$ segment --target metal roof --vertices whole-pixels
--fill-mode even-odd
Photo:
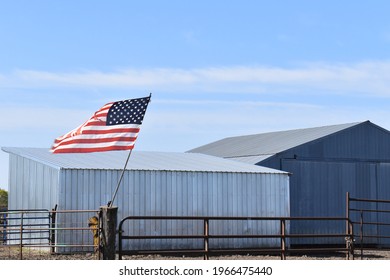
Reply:
[[[360,124],[361,122],[353,123],[327,126],[311,128],[282,131],[249,135],[226,138],[188,151],[191,153],[202,153],[215,156],[227,158],[233,158],[240,161],[250,163],[256,163],[275,154],[321,138]]]
[[[257,166],[235,161],[207,155],[195,153],[157,152],[133,151],[127,166],[127,170],[146,170],[169,171],[191,171],[214,172],[256,173],[268,173],[287,174],[289,173],[265,167]],[[123,169],[129,151],[121,151],[90,153],[52,154],[49,149],[41,148],[26,148],[4,147],[1,149],[8,153],[17,155],[40,162],[53,167],[61,169],[95,169],[118,170]]]

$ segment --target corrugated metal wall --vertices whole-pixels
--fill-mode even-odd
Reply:
[[[59,169],[54,168],[49,166],[14,154],[10,154],[9,181],[10,184],[9,189],[9,209],[45,209],[50,210],[57,204],[59,177]]]
[[[291,204],[291,217],[302,216],[346,217],[346,192],[350,192],[351,197],[362,198],[377,198],[376,164],[370,163],[340,162],[323,162],[292,160],[283,160],[283,168],[292,172],[291,181],[291,200],[295,202]],[[294,233],[340,233],[346,228],[344,224],[337,222],[312,221],[310,224],[301,222],[291,222],[291,231]],[[318,240],[319,243],[342,243],[344,240],[328,239]],[[372,221],[377,221],[377,214],[371,212],[369,219]],[[312,240],[305,239],[303,240],[296,240],[296,243],[315,242]],[[372,228],[370,234],[377,235],[376,229]],[[353,219],[358,221],[357,213],[355,213]],[[376,206],[367,204],[366,209]],[[377,239],[366,242],[376,243]]]
[[[118,206],[118,214],[119,220],[129,215],[206,216],[289,216],[289,178],[287,174],[233,173],[205,172],[144,171],[126,171],[114,205]],[[96,209],[100,206],[105,205],[110,201],[120,175],[120,171],[111,170],[62,170],[59,207],[63,209]],[[125,230],[126,234],[179,234],[202,233],[203,227],[198,222],[158,221],[142,222],[136,225],[129,223]],[[279,222],[252,222],[215,222],[213,233],[279,233]],[[194,240],[166,241],[153,241],[135,242],[131,245],[145,249],[156,248],[178,248],[189,245],[196,248],[200,243]],[[278,245],[278,240],[244,240],[239,241],[235,240],[224,241],[220,240],[209,244],[215,247],[239,247],[263,244],[274,246]]]
[[[390,200],[390,163],[377,163],[377,171],[378,193],[378,198],[386,200]],[[386,212],[378,212],[378,221],[385,221],[389,224],[390,217],[390,213]],[[390,236],[390,226],[380,226],[378,230],[379,235],[384,236]],[[390,211],[390,205],[381,203],[378,206],[378,210]],[[390,245],[390,238],[381,238],[379,244]]]
[[[290,179],[291,211],[291,216],[333,216],[346,217],[346,191],[350,192],[351,197],[374,199],[390,199],[390,147],[389,132],[369,122],[365,122],[330,135],[279,153],[257,164],[259,165],[274,168],[293,173]],[[328,224],[321,222],[307,224],[300,222],[291,222],[291,233],[300,233],[306,231],[329,233],[333,233],[344,225]],[[367,214],[372,222],[379,219],[385,214]],[[373,239],[365,241],[369,243],[384,244],[390,241]],[[371,234],[379,234],[379,229],[372,227],[369,229]],[[312,243],[313,241],[307,239],[294,241],[298,243]],[[338,243],[334,240],[323,239],[320,243]],[[368,209],[376,206],[367,204]],[[340,239],[341,243],[345,241]]]
[[[170,171],[126,171],[114,205],[119,207],[119,220],[130,215],[213,216],[289,216],[290,210],[289,199],[289,177],[287,173],[265,173]],[[10,209],[51,209],[58,204],[58,210],[97,210],[111,199],[121,172],[117,170],[108,170],[62,169],[10,153],[10,186],[9,203]],[[144,234],[196,234],[202,232],[204,226],[196,222],[158,221],[144,222],[136,225],[129,223],[125,229],[125,233]],[[246,221],[244,222],[214,222],[211,226],[211,234],[232,233],[279,233],[279,222],[262,222]],[[213,247],[239,247],[265,245],[270,246],[278,246],[279,240],[231,240],[216,240],[209,244]],[[200,240],[174,240],[139,242],[135,244],[141,248],[179,248],[185,246],[197,247]],[[87,226],[89,217],[84,215],[58,215],[57,226],[66,227],[74,227]],[[81,244],[87,240],[91,240],[89,230],[83,233],[70,235],[67,231],[57,235],[57,244]],[[62,252],[71,251],[67,249],[58,249]]]
[[[59,174],[59,170],[54,168],[17,155],[10,154],[9,183],[9,199],[8,210],[33,210],[42,209],[51,210],[57,203],[57,190]],[[24,214],[25,219],[27,219],[28,229],[31,225],[38,224],[49,224],[49,212],[41,213],[34,213]],[[22,238],[28,238],[23,242],[35,243],[41,243],[44,237],[47,241],[48,232],[36,231],[28,234],[24,234]],[[10,214],[9,226],[20,225],[20,214]],[[9,234],[8,244],[19,244],[18,236],[14,234]]]

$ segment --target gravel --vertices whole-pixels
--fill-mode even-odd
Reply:
[[[90,253],[76,254],[51,254],[46,251],[40,251],[36,249],[28,248],[23,248],[22,255],[22,260],[97,260],[98,258],[97,254]],[[123,257],[124,260],[203,260],[202,256],[198,257],[182,256],[184,255],[174,256],[150,255],[133,255]],[[280,255],[225,255],[223,256],[211,256],[209,260],[280,260]],[[287,255],[286,260],[346,260],[345,254],[342,253],[336,254],[306,255]],[[0,260],[18,260],[21,258],[20,253],[20,247],[0,246]],[[390,251],[365,250],[363,253],[363,260],[390,260]],[[355,250],[355,259],[361,260],[360,250]]]

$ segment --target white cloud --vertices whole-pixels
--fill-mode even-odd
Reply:
[[[148,112],[142,130],[142,141],[137,143],[137,147],[144,150],[184,151],[222,138],[239,135],[252,134],[282,130],[304,128],[365,121],[369,120],[385,128],[390,129],[389,112],[384,109],[374,110],[370,108],[343,105],[330,107],[317,105],[316,106],[295,104],[291,106],[287,104],[279,104],[252,106],[245,102],[235,104],[229,102],[220,106],[215,103],[213,109],[203,110],[177,103],[176,109],[172,110],[163,104],[159,110],[154,109]]]
[[[301,94],[312,94],[318,91],[339,94],[346,94],[357,93],[365,95],[390,96],[390,80],[388,76],[390,68],[390,61],[372,61],[350,64],[326,64],[322,63],[308,64],[293,68],[258,66],[247,66],[215,67],[191,69],[164,68],[148,69],[126,69],[112,72],[88,71],[69,73],[61,73],[32,70],[19,70],[9,74],[0,75],[0,87],[67,87],[84,88],[89,87],[137,89],[157,89],[161,91],[180,92],[238,92],[256,93],[291,92]]]
[[[74,126],[72,129],[80,124],[79,122],[87,120],[93,112],[88,112],[84,110],[52,108],[44,108],[34,105],[30,107],[15,107],[9,106],[3,107],[0,111],[0,119],[7,121],[0,122],[0,130],[11,130],[36,129],[55,130],[61,127],[69,127]],[[68,131],[64,131],[65,134]]]
[[[132,87],[151,87],[159,85],[162,86],[168,86],[176,83],[181,84],[191,84],[195,82],[196,77],[189,71],[178,69],[155,69],[145,70],[128,69],[109,73],[96,71],[89,71],[74,73],[55,73],[42,71],[24,70],[19,70],[14,73],[15,77],[20,79],[21,82],[36,84],[40,82],[42,87],[49,86],[94,87]]]
[[[213,67],[194,69],[128,69],[110,72],[92,71],[60,73],[31,70],[19,70],[8,74],[0,73],[0,97],[5,105],[0,112],[0,121],[1,146],[50,146],[53,139],[69,131],[87,120],[93,112],[106,102],[115,100],[128,94],[129,90],[138,89],[165,92],[154,96],[141,131],[137,149],[144,150],[183,151],[229,136],[370,120],[385,128],[390,129],[389,113],[382,98],[390,97],[390,80],[388,76],[390,68],[390,61],[373,61],[351,64],[308,64],[292,68],[256,66]],[[92,90],[79,100],[78,95],[90,89],[102,88],[102,92],[96,93]],[[353,102],[348,102],[354,94],[360,94],[364,98],[355,98]],[[0,153],[0,160],[6,161],[6,153]],[[68,90],[72,93],[72,102],[68,102]],[[274,93],[289,93],[281,95],[263,96]],[[231,94],[213,95],[214,92]],[[8,90],[14,88],[18,95]],[[252,93],[246,95],[240,93]]]

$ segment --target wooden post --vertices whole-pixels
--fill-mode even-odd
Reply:
[[[102,206],[100,208],[102,215],[101,219],[102,226],[101,224],[102,234],[101,239],[103,260],[115,260],[116,252],[115,247],[116,241],[116,237],[117,217],[118,207],[114,207]]]

